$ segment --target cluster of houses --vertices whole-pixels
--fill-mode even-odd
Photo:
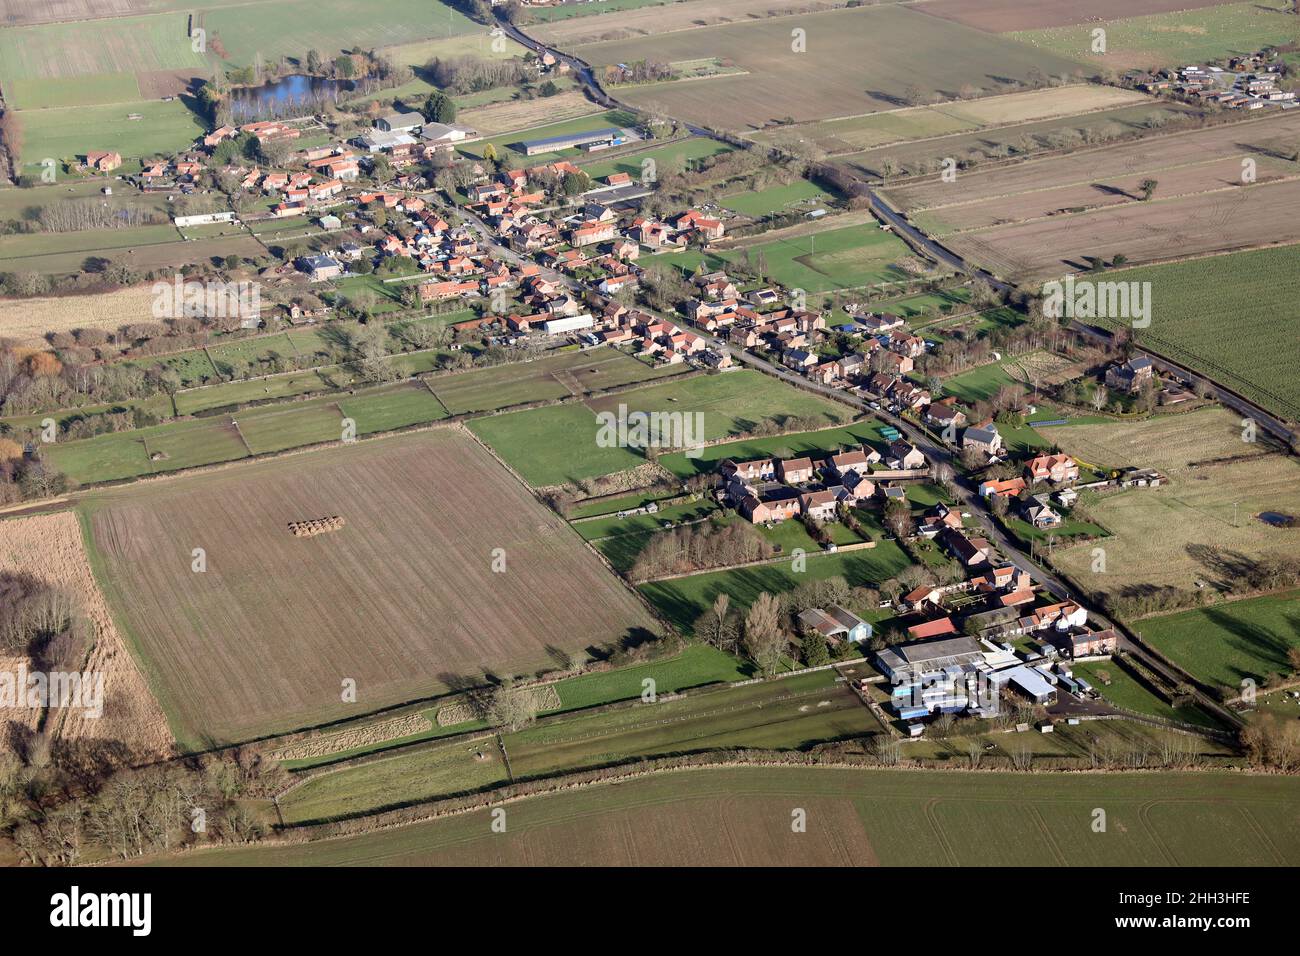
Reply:
[[[1069,509],[1077,501],[1078,493],[1069,484],[1078,481],[1080,473],[1078,463],[1067,454],[1038,455],[1025,464],[1023,475],[1005,479],[988,479],[979,484],[979,494],[986,499],[1002,498],[1010,502],[1017,502],[1023,516],[1033,527],[1043,529],[1056,527],[1062,524],[1063,518],[1058,508]],[[1034,485],[1048,483],[1059,486],[1055,492],[1033,493]]]
[[[1280,64],[1259,54],[1235,58],[1226,69],[1215,66],[1193,65],[1135,77],[1137,88],[1150,92],[1171,92],[1195,99],[1215,103],[1230,109],[1258,110],[1271,105],[1289,110],[1297,105],[1295,92],[1281,88],[1280,81],[1283,75]]]
[[[830,454],[823,458],[762,458],[743,461],[725,460],[720,466],[719,499],[753,523],[771,524],[802,517],[820,522],[836,519],[840,505],[853,507],[878,495],[885,499],[905,496],[904,488],[886,481],[925,477],[928,473],[925,456],[906,440],[895,439],[884,455],[867,445]]]

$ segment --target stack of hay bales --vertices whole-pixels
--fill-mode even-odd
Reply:
[[[338,530],[344,526],[345,520],[339,515],[317,519],[289,522],[288,528],[295,537],[309,537]]]

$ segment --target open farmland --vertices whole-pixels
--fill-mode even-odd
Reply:
[[[46,332],[66,332],[79,328],[97,328],[113,332],[124,325],[152,320],[152,304],[155,298],[150,285],[142,285],[102,294],[18,299],[0,298],[0,337],[13,338],[24,344],[40,345]]]
[[[671,376],[687,370],[684,366],[656,368],[613,348],[603,348],[589,351],[567,351],[523,363],[434,378],[428,384],[453,414],[494,410],[524,403],[565,398],[577,394]]]
[[[73,746],[93,741],[101,744],[119,743],[123,749],[118,758],[132,762],[165,757],[173,752],[173,740],[162,712],[131,657],[93,575],[83,544],[81,528],[73,511],[0,519],[0,587],[6,586],[11,575],[29,575],[70,595],[89,624],[91,649],[83,670],[103,674],[103,712],[98,718],[75,708],[60,708],[51,712],[44,729],[52,738]],[[11,727],[0,729],[0,751],[5,750]],[[18,718],[8,708],[3,723],[17,722]]]
[[[892,143],[941,136],[964,131],[1026,123],[1143,103],[1151,105],[1150,98],[1140,92],[1095,85],[1075,85],[992,96],[981,99],[907,108],[786,127],[752,134],[750,138],[762,143],[779,143],[794,140],[810,141],[831,154],[863,150]]]
[[[1099,211],[961,233],[947,243],[955,252],[998,275],[1024,282],[1052,278],[1089,268],[1085,257],[1093,255],[1111,258],[1121,253],[1133,264],[1147,263],[1174,255],[1185,257],[1284,243],[1300,238],[1300,225],[1293,213],[1300,200],[1300,180],[1289,180],[1111,208]]]
[[[924,15],[898,5],[883,5],[701,28],[658,36],[585,45],[575,51],[597,67],[646,58],[674,62],[714,57],[733,62],[748,73],[688,82],[656,84],[620,89],[619,95],[629,103],[708,126],[741,129],[756,128],[773,119],[815,120],[900,106],[914,84],[920,97],[956,98],[963,85],[982,95],[1010,91],[1036,70],[1044,74],[1071,74],[1077,63]],[[791,27],[806,30],[807,52],[792,52]],[[922,72],[915,69],[918,62],[928,65]]]
[[[656,625],[567,528],[461,431],[442,429],[241,466],[199,476],[96,493],[84,502],[101,582],[181,742],[192,747],[315,724],[445,692],[449,686],[482,683],[484,672],[515,673],[546,667],[556,649],[571,654]],[[347,523],[337,531],[305,539],[289,534],[287,522],[339,514]],[[350,678],[358,685],[356,703],[340,701],[340,682]],[[196,546],[206,549],[206,572],[190,570]],[[507,571],[493,573],[494,548],[503,549]]]
[[[1288,650],[1300,646],[1300,591],[1290,592],[1242,600],[1140,621],[1139,628],[1144,639],[1208,684],[1239,689],[1247,677],[1260,686],[1270,674],[1284,675],[1293,670],[1288,659]]]
[[[1056,150],[1065,145],[1083,143],[1095,138],[1110,139],[1151,135],[1166,123],[1188,122],[1198,114],[1196,108],[1169,100],[1153,101],[1054,118],[910,140],[838,156],[839,160],[874,176],[882,176],[892,163],[891,176],[899,172],[914,175],[937,172],[943,159],[952,157],[957,163],[984,164],[1013,157],[1022,158],[1040,150]]]
[[[1157,488],[1141,488],[1105,493],[1089,509],[1094,519],[1113,533],[1106,543],[1106,573],[1092,573],[1093,551],[1088,545],[1056,550],[1052,562],[1067,572],[1079,586],[1094,593],[1167,586],[1192,590],[1198,580],[1217,587],[1231,587],[1241,576],[1243,566],[1265,555],[1295,554],[1296,540],[1293,530],[1269,526],[1254,516],[1263,511],[1300,514],[1300,464],[1261,443],[1243,443],[1240,417],[1218,408],[1160,417],[1138,422],[1063,426],[1050,429],[1050,440],[1084,463],[1105,468],[1125,466],[1154,467],[1170,477],[1170,484]]]
[[[1019,193],[1007,197],[952,205],[915,216],[916,223],[932,236],[1033,220],[1142,202],[1142,182],[1151,177],[1146,173],[1133,173],[1092,182]],[[1161,170],[1158,190],[1161,200],[1238,187],[1241,183],[1242,166],[1240,158],[1230,157]],[[1260,183],[1300,175],[1300,166],[1294,163],[1262,156],[1256,164],[1256,181]]]
[[[1150,327],[1131,331],[1138,342],[1204,373],[1286,419],[1300,420],[1300,349],[1294,329],[1295,303],[1300,300],[1300,246],[1293,245],[1116,272],[1115,279],[1151,283],[1152,320]],[[1224,335],[1226,318],[1232,334]]]
[[[845,6],[848,0],[680,0],[646,3],[636,0],[637,9],[621,9],[614,4],[623,0],[602,0],[598,17],[568,16],[572,12],[584,11],[580,3],[535,10],[528,32],[547,43],[567,50],[581,44],[643,36],[659,36],[678,31],[765,18],[775,15],[826,11]]]
[[[167,864],[236,865],[673,865],[969,866],[1018,865],[1134,866],[1149,865],[1294,865],[1300,861],[1300,783],[1294,778],[1211,773],[1071,775],[769,767],[686,771],[524,800],[511,805],[508,834],[491,833],[487,810],[377,832],[289,846],[220,850],[161,859]],[[1105,805],[1110,823],[1106,835],[1091,832],[1092,809]],[[807,833],[791,834],[791,808],[807,809]]]
[[[930,15],[959,22],[978,29],[1001,33],[1113,20],[1131,17],[1217,6],[1225,0],[1091,0],[1085,5],[1072,0],[927,0],[915,8]]]
[[[1099,68],[1112,70],[1147,69],[1197,63],[1295,41],[1297,34],[1289,3],[1275,0],[1210,5],[1179,0],[1177,11],[1146,13],[1142,4],[1127,9],[1114,18],[1103,17],[1107,41],[1106,54],[1094,54],[1090,48],[1096,21],[1011,33],[1010,37],[1042,50],[1094,64]],[[1079,9],[1092,10],[1093,3]]]
[[[458,112],[457,122],[475,129],[489,137],[542,124],[561,122],[600,111],[580,90],[572,89],[553,96],[505,101]]]
[[[1001,168],[960,172],[955,183],[946,183],[934,177],[888,187],[885,192],[890,201],[909,213],[940,208],[954,203],[969,203],[1073,185],[1084,185],[1137,174],[1149,174],[1159,182],[1160,171],[1221,159],[1236,159],[1239,167],[1242,157],[1279,159],[1289,154],[1288,145],[1300,132],[1300,117],[1291,112],[1255,119],[1113,145],[1075,151],[1064,155],[1031,160]],[[1158,198],[1164,193],[1157,187],[1154,195]]]

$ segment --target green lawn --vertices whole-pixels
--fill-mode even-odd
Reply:
[[[756,192],[745,192],[722,196],[721,204],[737,213],[755,218],[760,218],[782,210],[797,203],[804,203],[809,210],[816,208],[833,198],[829,194],[805,178],[788,185],[775,186]]]
[[[1269,673],[1288,674],[1292,669],[1287,656],[1290,649],[1300,647],[1300,591],[1295,590],[1272,595],[1252,598],[1145,620],[1136,625],[1143,637],[1198,678],[1210,684],[1240,689],[1242,680],[1249,678],[1261,685]]]
[[[836,553],[809,553],[806,557],[806,571],[794,572],[791,560],[748,568],[704,573],[681,578],[641,585],[640,590],[673,625],[684,632],[691,632],[695,621],[711,605],[718,594],[728,593],[733,608],[747,608],[764,591],[775,594],[793,590],[805,581],[843,576],[851,586],[874,585],[894,577],[911,562],[896,543],[882,541],[873,549]]]

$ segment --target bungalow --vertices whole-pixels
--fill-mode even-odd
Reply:
[[[960,428],[966,424],[967,418],[963,411],[956,407],[955,400],[950,397],[932,403],[926,408],[923,418],[928,424],[943,429],[949,427]]]
[[[838,605],[830,605],[825,610],[818,608],[810,608],[802,612],[798,617],[801,625],[810,630],[815,631],[830,641],[843,640],[859,643],[870,639],[873,633],[872,626],[858,616]]]
[[[782,481],[788,484],[796,484],[811,481],[815,472],[814,465],[810,458],[803,457],[786,460],[777,460],[775,468],[777,477]]]
[[[955,558],[968,567],[972,567],[987,563],[989,559],[990,547],[988,541],[982,538],[970,539],[956,529],[949,529],[940,534],[940,541],[952,554]]]
[[[1026,517],[1035,528],[1049,528],[1058,526],[1063,522],[1060,514],[1053,510],[1048,503],[1045,495],[1038,495],[1030,499],[1025,505],[1023,509]]]
[[[1025,478],[1029,482],[1049,481],[1055,483],[1077,480],[1079,476],[1079,465],[1070,455],[1063,454],[1044,455],[1033,458],[1025,465]]]
[[[1021,476],[1004,480],[986,480],[979,485],[978,490],[980,496],[987,499],[1002,496],[1008,498],[1016,497],[1027,489],[1026,481]]]
[[[480,286],[478,281],[465,281],[449,280],[447,281],[420,283],[418,289],[421,302],[438,301],[479,292]]]

